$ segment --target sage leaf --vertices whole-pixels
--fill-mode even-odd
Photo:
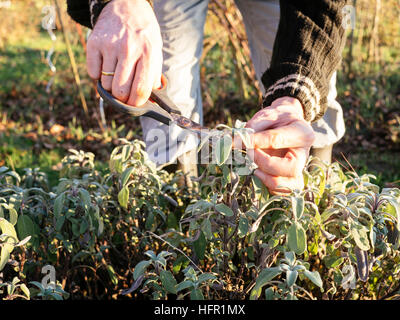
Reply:
[[[339,266],[344,262],[344,258],[339,256],[331,255],[333,256],[324,257],[323,261],[327,268],[335,268]]]
[[[249,223],[248,219],[244,217],[240,217],[239,219],[238,232],[239,237],[241,238],[247,235],[247,234],[249,230]]]
[[[121,187],[125,187],[125,186],[127,183],[132,173],[135,168],[134,167],[130,167],[126,169],[125,169],[121,175]]]
[[[234,214],[231,208],[222,203],[215,205],[215,209],[220,213],[224,215],[229,217],[234,215],[232,214]]]
[[[298,276],[298,272],[295,270],[287,270],[286,273],[286,280],[288,287],[290,287],[294,285],[296,281]]]
[[[19,241],[15,230],[14,226],[4,218],[0,218],[0,228],[2,232],[2,234],[4,234],[8,236],[5,242],[3,243],[2,244],[2,248],[5,249],[10,252],[12,251],[15,244]]]
[[[86,210],[90,210],[89,209],[91,205],[91,198],[89,192],[86,190],[81,188],[80,187],[79,192],[80,197],[84,204]]]
[[[56,218],[60,216],[62,214],[62,210],[64,205],[65,197],[65,193],[63,193],[58,196],[57,197],[54,202],[54,207],[53,211],[54,215]]]
[[[136,265],[134,269],[133,276],[134,280],[136,280],[145,272],[146,268],[150,265],[150,261],[141,261]]]
[[[30,292],[27,286],[23,283],[20,286],[20,288],[25,295],[29,300],[30,297]]]
[[[202,273],[204,274],[200,274],[198,278],[198,284],[200,284],[209,280],[213,280],[216,279],[216,276],[210,273]]]
[[[270,287],[266,289],[265,292],[265,299],[268,300],[273,300],[275,295],[274,290],[272,287]]]
[[[217,165],[221,166],[223,164],[227,161],[231,153],[232,147],[232,139],[231,135],[224,135],[217,141],[215,149],[216,161]]]
[[[206,246],[206,240],[203,232],[200,231],[200,233],[199,238],[195,241],[193,242],[194,250],[195,253],[200,260],[204,259]]]
[[[192,291],[191,292],[190,296],[191,300],[204,300],[204,297],[202,293],[201,289],[197,288],[199,289],[196,289]]]
[[[362,250],[368,251],[370,249],[369,238],[368,240],[367,230],[363,227],[359,227],[358,225],[354,224],[352,224],[350,230],[354,240],[357,246]]]
[[[176,291],[178,292],[191,287],[194,287],[194,283],[190,280],[186,280],[180,283],[176,286]]]
[[[111,281],[114,285],[118,285],[118,278],[113,267],[111,265],[107,265],[106,268],[110,277]]]
[[[318,271],[312,271],[312,272],[308,270],[304,270],[304,275],[316,285],[322,289],[323,287],[323,285],[322,280]]]
[[[133,292],[134,291],[139,288],[139,287],[142,283],[144,279],[144,275],[141,275],[132,285],[129,289],[125,290],[124,289],[121,293],[122,295],[126,295]]]
[[[17,229],[19,237],[19,238],[23,239],[29,236],[32,236],[32,238],[35,234],[34,221],[33,223],[32,219],[27,215],[24,214],[19,216],[17,224]]]
[[[10,252],[5,246],[1,248],[0,257],[0,271],[4,268],[9,259],[10,255]]]
[[[301,218],[304,212],[304,198],[300,197],[291,197],[292,207],[293,213],[294,215],[296,220],[302,219]]]
[[[304,229],[298,222],[294,222],[289,228],[287,238],[287,243],[289,247],[290,250],[295,252],[298,256],[299,255],[303,254],[306,250],[307,241],[306,237],[306,233]]]
[[[255,286],[252,291],[250,296],[250,300],[256,300],[261,294],[262,289],[266,284],[277,276],[282,272],[279,268],[275,267],[273,268],[266,268],[262,270],[256,280],[256,282]]]
[[[118,201],[121,206],[122,207],[126,209],[127,209],[129,196],[129,191],[128,187],[123,187],[118,194]]]
[[[201,225],[201,229],[204,233],[205,237],[209,240],[212,239],[213,236],[212,232],[212,228],[211,223],[209,219],[205,219],[202,223]]]
[[[9,208],[9,217],[10,217],[9,221],[14,227],[17,222],[18,218],[18,214],[16,210],[14,208],[10,207]]]
[[[160,274],[160,278],[163,285],[165,289],[169,292],[173,294],[176,294],[177,292],[176,288],[177,282],[176,280],[170,271],[165,270],[161,270]]]
[[[357,262],[357,272],[359,277],[361,281],[366,282],[368,279],[369,275],[369,271],[368,256],[367,251],[361,250],[357,245],[354,249],[354,252],[356,256]]]

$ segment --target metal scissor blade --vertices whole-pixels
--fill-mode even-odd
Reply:
[[[190,119],[180,115],[179,114],[171,113],[172,123],[176,124],[178,126],[184,129],[186,129],[201,136],[208,136],[211,131],[209,128],[201,126],[201,125],[191,120]]]
[[[187,130],[192,133],[197,135],[200,140],[200,149],[207,140],[213,149],[215,145],[220,138],[226,134],[222,131],[201,126],[201,125],[185,117],[180,115],[170,113],[173,120],[171,123],[173,123],[182,128]]]

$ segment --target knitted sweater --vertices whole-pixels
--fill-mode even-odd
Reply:
[[[326,110],[330,78],[341,62],[341,55],[345,41],[345,33],[342,24],[342,11],[348,1],[344,0],[280,0],[280,21],[274,44],[272,58],[269,68],[264,72],[262,79],[266,92],[262,106],[269,106],[275,99],[285,96],[295,97],[302,103],[305,119],[309,121],[315,121],[322,117]],[[111,0],[67,0],[68,12],[73,19],[79,23],[90,28],[94,26],[101,11]]]

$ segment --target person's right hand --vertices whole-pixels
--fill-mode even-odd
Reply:
[[[113,0],[103,8],[88,40],[87,49],[87,69],[90,77],[96,80],[101,79],[102,86],[114,96],[123,102],[133,106],[143,105],[148,99],[152,90],[161,87],[162,57],[162,42],[159,25],[150,4],[145,0]],[[101,74],[102,71],[109,72],[115,72],[114,76],[106,76]]]

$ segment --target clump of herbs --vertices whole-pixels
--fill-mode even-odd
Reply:
[[[252,174],[255,166],[242,150],[232,149],[232,135],[238,134],[244,143],[249,140],[249,131],[239,121],[234,129],[222,126],[213,149],[214,162],[203,167],[202,175],[197,179],[198,193],[179,186],[180,174],[157,170],[146,154],[143,142],[123,140],[110,156],[109,170],[104,173],[95,170],[93,154],[74,150],[63,160],[60,180],[56,187],[50,188],[45,174],[38,169],[27,169],[22,177],[6,167],[0,167],[0,298],[5,299],[61,299],[65,298],[126,299],[346,299],[392,299],[399,293],[400,251],[400,190],[396,188],[379,189],[371,175],[358,176],[355,172],[343,172],[338,163],[314,165],[304,170],[305,190],[293,190],[288,196],[271,196],[258,178]],[[56,279],[51,288],[44,285],[41,270],[46,265],[54,266]]]

